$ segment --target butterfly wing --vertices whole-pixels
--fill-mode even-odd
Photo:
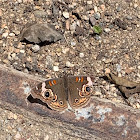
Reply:
[[[72,108],[76,108],[81,107],[87,104],[90,99],[91,94],[92,90],[92,86],[93,84],[92,80],[93,78],[91,79],[90,77],[82,76],[72,76],[68,77],[68,99],[69,103]]]
[[[47,104],[50,108],[58,111],[61,111],[67,108],[67,95],[65,91],[64,83],[64,79],[62,78],[58,78],[54,79],[46,80],[46,81],[39,84],[31,91],[32,96],[35,98],[39,99],[43,102]]]

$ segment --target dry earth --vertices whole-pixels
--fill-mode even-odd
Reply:
[[[121,96],[121,94],[115,86],[102,78],[98,78],[104,75],[104,69],[109,68],[120,76],[124,76],[136,82],[140,81],[140,0],[77,0],[65,0],[61,1],[41,0],[0,0],[0,63],[9,67],[34,75],[38,75],[44,78],[60,77],[67,73],[73,75],[91,75],[95,76],[95,94],[101,98],[106,98],[115,102],[120,102],[126,104]],[[6,110],[0,109],[1,114],[0,119],[0,139],[12,140],[13,139],[19,140],[24,139],[32,140],[65,139],[78,139],[67,136],[57,130],[58,134],[50,128],[50,133],[46,130],[46,126],[44,126],[21,116],[18,114],[14,114]],[[40,46],[36,44],[27,43],[23,42],[19,42],[19,36],[21,31],[27,23],[35,23],[33,22],[42,23],[47,23],[51,25],[64,36],[63,40],[47,45]],[[102,28],[102,33],[98,35],[94,33],[93,28],[94,24]],[[139,104],[136,104],[132,107],[139,108]],[[24,123],[20,121],[24,121]]]

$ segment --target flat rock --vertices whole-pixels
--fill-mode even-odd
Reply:
[[[63,38],[63,36],[55,30],[50,27],[47,23],[43,23],[39,24],[40,23],[34,23],[36,24],[28,25],[30,26],[24,28],[21,33],[20,37],[20,41],[26,40],[33,43],[40,44],[38,43],[43,43],[45,42],[49,44],[50,43],[55,42]]]

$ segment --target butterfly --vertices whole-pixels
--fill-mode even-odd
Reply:
[[[87,104],[90,99],[92,93],[93,77],[81,76],[65,76],[61,78],[59,78],[49,79],[43,82],[38,84],[35,88],[32,89],[31,94],[34,98],[40,99],[41,101],[45,103],[52,109],[58,111],[62,111],[68,108],[68,104],[69,104],[71,108],[75,109],[81,107],[82,107]]]

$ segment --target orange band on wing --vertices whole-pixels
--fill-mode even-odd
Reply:
[[[76,82],[80,81],[79,80],[78,76],[77,78],[76,76]]]
[[[59,109],[66,108],[67,105],[66,104],[62,105],[61,105],[57,102],[51,102],[50,107],[55,109]]]
[[[78,107],[83,105],[90,100],[88,99],[90,98],[82,98],[77,101],[79,102],[73,103],[74,108],[75,107]]]
[[[56,84],[56,80],[53,80],[53,84],[55,85]]]
[[[81,82],[85,81],[84,80],[83,76],[82,78],[81,76]]]
[[[49,80],[49,85],[52,86],[52,82],[50,81]]]

